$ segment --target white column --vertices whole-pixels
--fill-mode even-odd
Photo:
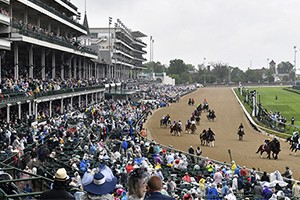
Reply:
[[[21,119],[21,102],[17,102],[18,106],[18,119]]]
[[[64,112],[64,105],[63,100],[65,99],[61,99],[61,110],[60,111],[62,115]]]
[[[88,94],[86,94],[86,103],[85,101],[86,104],[86,108],[88,105]]]
[[[73,110],[73,97],[70,97],[71,110]]]
[[[95,96],[95,100],[97,104],[98,102],[98,93],[96,91]]]
[[[64,76],[65,78],[64,73],[64,55],[62,52],[61,54],[60,60],[61,64],[60,62],[61,69],[60,76],[61,74],[61,79],[64,80]]]
[[[49,101],[49,116],[51,119],[52,115],[52,101]]]
[[[45,68],[45,58],[46,60],[45,50],[46,49],[42,48],[41,56],[41,60],[42,72],[42,80],[45,80],[45,73],[46,75]]]
[[[92,93],[91,96],[91,102],[94,103],[95,102],[94,99],[94,93]]]
[[[29,100],[27,100],[27,102],[29,105],[28,104],[29,110],[29,116],[33,115],[32,114],[32,102]]]
[[[15,42],[14,45],[14,78],[17,79],[19,78],[19,73],[18,58],[18,43]]]
[[[68,72],[69,76],[68,74],[70,80],[72,77],[72,59],[71,57],[69,61],[69,67],[68,65],[69,69],[68,67],[69,70],[69,74]]]
[[[55,60],[55,52],[52,52],[52,79],[55,79],[56,72],[55,65],[56,67]]]
[[[7,104],[7,123],[10,123],[10,108],[11,104]]]
[[[29,78],[32,78],[33,80],[33,63],[34,65],[33,60],[33,45],[30,45],[29,48]]]
[[[78,98],[78,104],[79,104],[78,106],[80,109],[81,105],[81,95],[79,95]]]
[[[73,78],[76,79],[77,79],[77,62],[76,64],[77,60],[75,56],[74,59],[73,65],[74,69],[74,73]]]
[[[81,58],[79,58],[79,66],[78,64],[79,72],[79,79],[83,78],[82,77],[82,64],[81,66],[82,62],[81,64]]]
[[[35,118],[37,121],[38,113],[38,102],[35,102]]]

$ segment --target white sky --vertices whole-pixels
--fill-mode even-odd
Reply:
[[[252,68],[259,68],[267,66],[267,59],[274,60],[277,64],[283,61],[290,61],[293,65],[294,61],[294,46],[300,49],[300,0],[184,0],[87,0],[87,14],[90,27],[108,27],[108,18],[112,16],[113,20],[112,28],[118,17],[129,29],[137,30],[149,36],[142,39],[148,46],[145,50],[149,52],[149,37],[153,36],[154,42],[153,48],[154,50],[153,60],[168,65],[170,60],[177,59],[181,59],[187,64],[191,64],[195,66],[202,63],[206,57],[206,64],[210,62],[222,62],[241,69],[246,70],[251,64]],[[85,8],[85,0],[70,0],[74,5],[78,7],[83,19]],[[297,53],[297,63],[300,62],[300,54]],[[143,55],[148,61],[150,58],[149,54]]]

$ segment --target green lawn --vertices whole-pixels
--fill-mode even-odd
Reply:
[[[282,116],[286,118],[289,125],[291,119],[294,115],[295,119],[295,124],[296,126],[300,126],[300,94],[294,93],[283,89],[283,87],[252,87],[248,89],[251,91],[255,89],[258,93],[260,97],[258,100],[259,102],[259,99],[263,107],[269,111],[278,111],[282,113]],[[277,99],[276,101],[276,97],[277,95]]]

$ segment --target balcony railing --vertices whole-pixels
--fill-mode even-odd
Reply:
[[[71,43],[65,39],[54,36],[50,36],[40,33],[37,31],[35,31],[28,29],[26,25],[23,25],[19,23],[15,20],[13,20],[12,27],[17,29],[19,34],[45,41],[51,43],[63,46],[79,51],[92,54],[95,55],[97,55],[97,53],[91,49],[87,48],[88,47],[77,46]]]
[[[51,7],[38,0],[28,0],[43,8],[60,17],[66,20],[74,25],[75,25],[87,31],[85,27],[72,19],[70,19],[70,18],[63,14]]]
[[[62,89],[58,90],[46,91],[42,91],[38,93],[35,92],[30,94],[29,92],[5,92],[1,94],[0,100],[0,104],[13,102],[14,103],[18,101],[22,101],[26,100],[35,99],[40,97],[44,97],[49,96],[63,94],[78,92],[83,91],[87,91],[92,90],[105,88],[106,87],[102,84],[100,85],[90,86],[74,88]]]
[[[67,0],[60,0],[72,8],[77,11],[77,7],[75,6]]]

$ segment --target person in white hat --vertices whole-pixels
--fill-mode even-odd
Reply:
[[[39,199],[42,200],[64,199],[67,200],[75,200],[74,196],[70,194],[70,193],[66,191],[66,187],[68,186],[69,178],[65,169],[66,168],[61,168],[57,170],[54,177],[53,189],[46,191],[42,193]]]

